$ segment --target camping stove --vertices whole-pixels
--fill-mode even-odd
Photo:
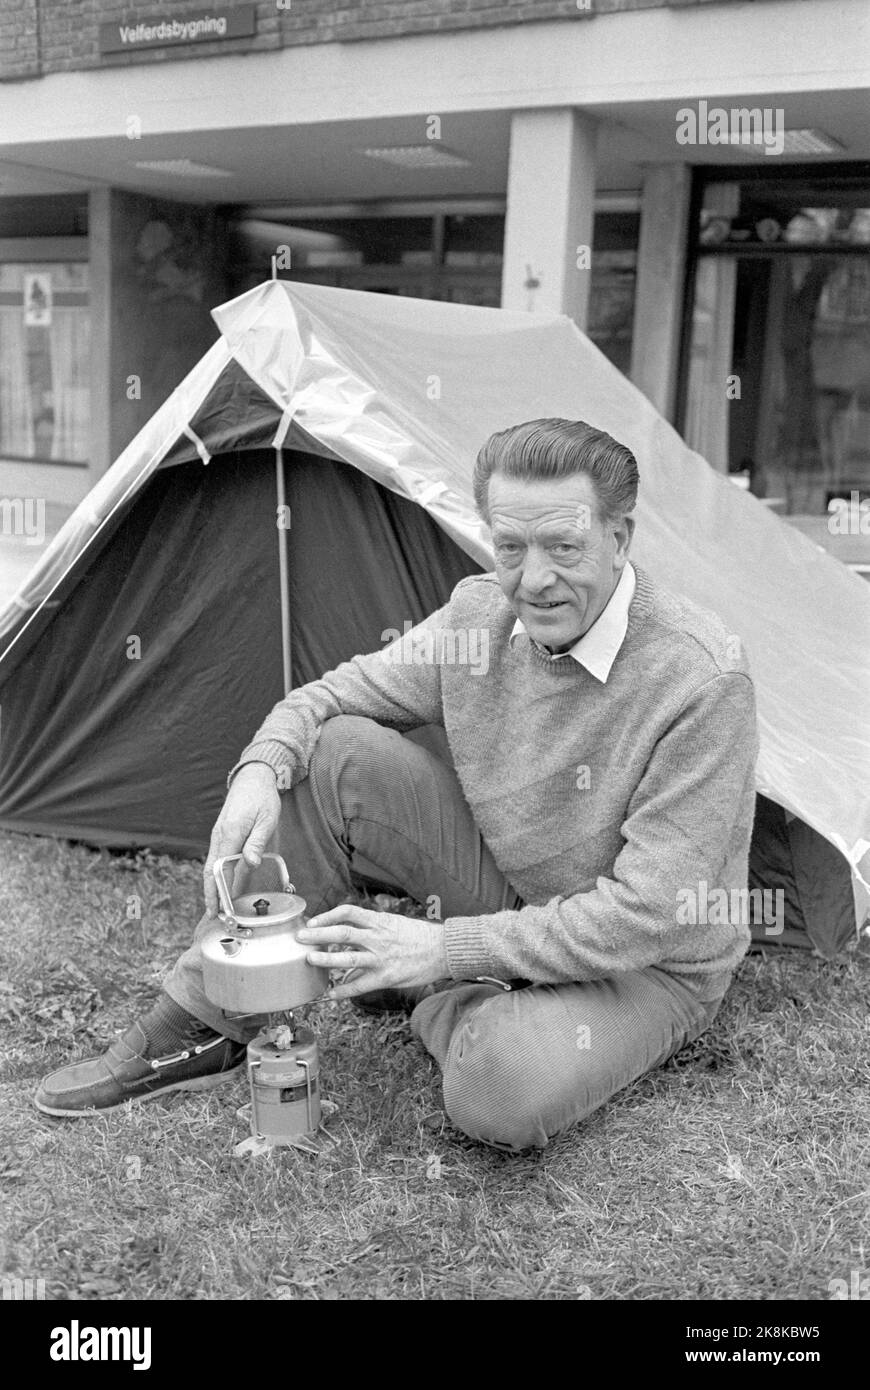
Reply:
[[[296,894],[283,859],[277,854],[264,854],[262,859],[275,861],[280,877],[280,891],[251,892],[231,899],[224,873],[225,864],[241,861],[241,854],[219,858],[213,866],[221,908],[218,923],[206,931],[201,944],[205,993],[214,1004],[237,1015],[268,1014],[269,1022],[247,1046],[247,1069],[251,1099],[251,1139],[239,1147],[251,1152],[294,1143],[316,1134],[321,1116],[318,1049],[314,1032],[296,1021],[292,1011],[320,997],[329,985],[328,971],[308,964],[308,948],[297,940],[296,932],[305,924],[305,901]]]

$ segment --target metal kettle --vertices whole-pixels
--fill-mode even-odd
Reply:
[[[281,891],[250,892],[231,900],[224,873],[224,865],[243,858],[239,854],[218,858],[213,867],[221,908],[218,922],[206,931],[201,942],[205,994],[211,1001],[230,1013],[253,1014],[291,1010],[318,998],[329,987],[328,971],[308,964],[307,955],[311,947],[298,942],[295,932],[305,925],[305,900],[295,894],[284,860],[278,854],[263,854],[263,859],[275,859],[280,872]]]

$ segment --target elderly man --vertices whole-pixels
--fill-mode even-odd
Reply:
[[[544,1145],[700,1034],[712,1020],[749,941],[748,925],[705,907],[746,886],[757,742],[752,680],[717,617],[663,589],[629,559],[638,476],[631,451],[586,423],[544,418],[493,434],[479,453],[473,481],[477,506],[491,529],[496,572],[461,580],[445,607],[389,647],[354,659],[286,696],[272,711],[233,770],[206,864],[203,932],[218,910],[211,866],[217,856],[241,852],[252,867],[268,847],[283,854],[313,917],[303,933],[312,963],[347,972],[333,997],[411,1009],[411,1029],[442,1067],[445,1110],[455,1125],[477,1140],[515,1150]],[[175,1090],[210,1088],[237,1066],[261,1019],[227,1017],[205,997],[197,940],[172,969],[159,1002],[100,1058],[66,1068],[44,1080],[35,1103],[48,1114],[83,1115]],[[352,871],[363,865],[428,907],[426,920],[352,907]],[[404,734],[430,724],[442,726],[447,747],[440,757]]]

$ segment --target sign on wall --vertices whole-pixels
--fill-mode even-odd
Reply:
[[[210,9],[197,9],[169,15],[157,13],[148,18],[100,24],[99,31],[99,49],[100,53],[133,52],[151,48],[222,40],[254,35],[256,31],[256,4],[240,4],[232,6],[217,6]]]
[[[53,301],[51,277],[50,273],[26,273],[23,278],[24,325],[28,327],[49,327],[52,321],[52,305]]]

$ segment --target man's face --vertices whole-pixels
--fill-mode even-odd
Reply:
[[[632,516],[611,522],[601,519],[595,485],[585,473],[556,480],[515,480],[496,473],[489,480],[488,501],[497,576],[504,594],[532,638],[553,651],[566,651],[593,625],[611,597],[627,559],[634,525]]]

